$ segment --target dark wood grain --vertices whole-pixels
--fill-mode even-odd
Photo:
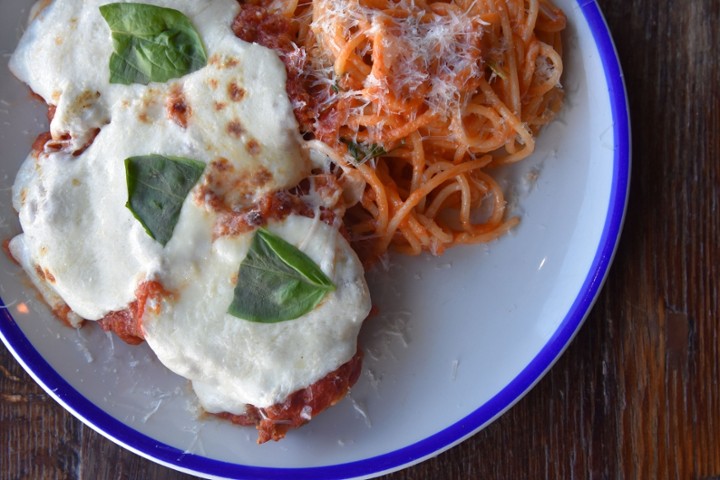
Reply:
[[[585,326],[554,368],[524,399],[492,425],[455,448],[421,464],[383,478],[390,480],[499,478],[720,479],[720,315],[718,311],[720,235],[720,2],[716,0],[598,0],[610,25],[624,69],[632,115],[634,164],[630,202],[623,236],[610,276]],[[190,477],[160,467],[112,444],[75,420],[38,388],[4,349],[0,350],[0,479],[66,478],[71,479],[178,479]]]

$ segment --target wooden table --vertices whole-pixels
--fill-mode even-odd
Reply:
[[[582,330],[558,363],[530,393],[499,420],[469,440],[434,459],[384,478],[389,479],[559,478],[698,479],[720,478],[720,347],[718,301],[720,271],[720,0],[598,0],[611,27],[625,72],[633,123],[633,174],[629,208],[622,240],[603,292]],[[123,450],[74,419],[43,392],[4,349],[0,348],[0,479],[66,478],[71,479],[171,479],[188,478]]]

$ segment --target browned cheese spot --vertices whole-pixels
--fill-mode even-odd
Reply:
[[[258,156],[261,152],[261,146],[258,141],[253,138],[251,138],[246,144],[246,148],[249,153],[253,156]]]
[[[44,268],[37,264],[35,264],[34,268],[35,272],[38,276],[40,278],[51,283],[55,283],[56,279],[52,273],[46,268]]]
[[[45,279],[51,283],[55,283],[56,281],[55,277],[54,276],[48,269],[44,269]]]
[[[250,183],[253,187],[259,188],[264,186],[271,181],[273,177],[271,172],[264,168],[259,168],[251,178]]]
[[[224,209],[224,202],[222,190],[223,182],[232,177],[235,169],[231,162],[227,158],[219,157],[208,164],[202,183],[198,186],[195,200],[200,206],[204,204],[216,211]]]
[[[240,121],[236,119],[229,122],[226,129],[228,133],[236,138],[240,138],[245,131]]]
[[[181,88],[179,85],[174,85],[171,90],[166,102],[166,107],[168,112],[168,116],[177,124],[183,128],[187,128],[188,120],[192,113],[191,107],[187,104]]]
[[[225,103],[219,102],[215,102],[214,105],[215,110],[219,112],[226,108],[227,105]]]
[[[242,101],[245,96],[246,91],[235,82],[228,83],[228,96],[231,101],[238,102]]]
[[[231,68],[236,66],[240,63],[236,58],[232,57],[222,56],[218,54],[213,54],[208,61],[208,63],[218,69],[226,69]]]
[[[157,96],[160,92],[153,88],[149,88],[145,93],[142,98],[142,102],[143,108],[147,109],[155,103]],[[176,84],[173,88],[173,91],[179,91],[179,88]]]
[[[35,272],[38,276],[40,279],[44,280],[46,279],[45,274],[45,272],[41,266],[37,264],[35,264],[34,267]]]
[[[273,177],[271,172],[262,167],[247,170],[239,168],[226,158],[218,157],[207,165],[202,182],[198,187],[194,199],[199,205],[204,205],[216,212],[235,212],[243,210],[248,207],[259,190],[272,181]]]
[[[96,91],[87,90],[80,94],[75,101],[78,108],[82,109],[86,109],[92,107],[95,103],[101,96],[100,92]]]
[[[213,160],[210,164],[211,170],[221,172],[228,172],[234,170],[233,166],[228,159],[222,157],[217,158],[219,159]]]

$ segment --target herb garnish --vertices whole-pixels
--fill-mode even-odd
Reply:
[[[152,154],[143,156],[131,157],[125,160],[128,199],[126,206],[141,223],[149,235],[164,246],[171,238],[179,217],[185,199],[202,174],[205,167],[204,163],[186,158]]]
[[[256,230],[248,255],[241,264],[232,302],[228,310],[229,314],[239,318],[258,323],[273,323],[295,319],[314,309],[322,300],[327,293],[334,290],[335,286],[314,261],[304,253],[286,241],[265,229]]]
[[[354,142],[350,140],[342,139],[342,142],[346,144],[348,148],[348,152],[353,158],[356,164],[361,164],[367,161],[387,154],[388,153],[382,145],[374,143],[369,145]]]
[[[173,9],[138,3],[111,3],[99,7],[101,13],[111,30],[114,50],[109,62],[111,83],[129,84],[133,83],[146,84],[153,82],[162,82],[188,74],[205,66],[207,62],[207,57],[201,38],[188,18],[182,13]]]

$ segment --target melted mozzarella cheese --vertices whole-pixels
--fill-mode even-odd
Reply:
[[[206,409],[241,413],[245,402],[264,407],[319,379],[353,357],[358,330],[370,307],[361,267],[351,249],[332,227],[292,216],[269,227],[293,243],[303,243],[302,249],[318,262],[339,288],[318,308],[303,318],[266,327],[226,316],[239,265],[249,246],[249,235],[215,238],[212,232],[218,216],[210,197],[235,210],[251,204],[266,193],[294,186],[309,174],[311,166],[301,141],[285,87],[285,69],[275,52],[237,39],[229,28],[238,8],[235,0],[153,0],[148,3],[175,8],[187,14],[204,40],[209,59],[208,66],[171,82],[146,85],[110,85],[106,63],[113,49],[109,30],[97,8],[108,1],[56,0],[37,15],[11,59],[12,71],[57,110],[51,124],[54,146],[28,156],[13,186],[13,200],[24,232],[11,241],[12,251],[52,306],[62,300],[79,316],[93,321],[128,306],[141,282],[154,279],[175,294],[164,300],[160,316],[150,312],[144,320],[148,343],[169,368],[192,380]],[[154,241],[126,207],[127,195],[124,160],[131,156],[152,154],[193,158],[208,164],[203,178],[186,199],[174,235],[165,247]],[[182,117],[176,116],[172,107],[180,104]]]
[[[71,96],[80,89],[101,91],[99,99],[111,98],[111,102],[92,103],[70,115],[68,123],[57,122],[65,132],[73,125],[81,125],[78,135],[82,137],[92,125],[84,125],[82,119],[104,117],[106,122],[90,147],[79,156],[66,152],[45,152],[37,158],[31,155],[15,183],[15,202],[25,234],[23,240],[31,258],[53,277],[52,286],[74,312],[87,319],[96,320],[113,311],[125,308],[135,297],[135,289],[142,280],[153,278],[161,267],[162,248],[147,235],[125,206],[127,198],[124,158],[152,153],[193,158],[208,163],[224,158],[229,165],[222,180],[241,194],[232,206],[252,202],[258,195],[297,184],[309,172],[309,164],[301,152],[297,128],[285,90],[284,67],[275,54],[268,49],[237,40],[229,29],[227,18],[213,18],[217,30],[221,30],[225,36],[212,42],[211,61],[205,68],[167,84],[119,86],[106,84],[108,79],[90,76],[86,84],[79,82],[83,72],[108,69],[91,66],[95,59],[73,55],[64,65],[51,68],[52,78],[34,70],[36,63],[45,60],[46,56],[31,57],[24,52],[46,49],[44,37],[37,37],[35,22],[29,30],[31,39],[37,39],[38,45],[26,39],[13,57],[13,67],[28,74],[30,87],[46,90],[47,84],[72,85],[66,92]],[[94,26],[90,31],[76,33],[109,37],[109,31],[100,32],[88,18],[90,9],[100,18],[97,6],[85,1],[77,28],[86,24]],[[63,1],[49,6],[39,19],[55,26],[71,14],[61,8]],[[167,105],[179,96],[189,112],[185,127],[168,115]],[[208,185],[208,191],[221,196],[226,194],[222,185]],[[232,88],[245,91],[241,99],[233,99]],[[264,183],[245,181],[258,176],[264,179]],[[234,131],[228,125],[242,125],[242,131]],[[209,38],[220,37],[220,32],[210,32]],[[59,104],[63,104],[66,93],[60,93]],[[99,58],[109,58],[110,49]],[[103,115],[92,114],[99,109]]]
[[[159,280],[171,294],[162,300],[156,313],[149,309],[143,319],[146,340],[162,362],[172,370],[190,379],[204,407],[210,412],[227,411],[238,414],[244,412],[246,404],[265,407],[281,402],[290,394],[315,382],[327,374],[329,365],[339,366],[349,360],[356,352],[356,339],[362,322],[369,312],[370,302],[361,264],[348,244],[336,229],[316,220],[294,215],[281,222],[269,223],[269,229],[302,250],[319,265],[337,287],[314,310],[295,320],[266,324],[241,320],[226,313],[232,300],[239,267],[249,248],[251,236],[225,237],[213,242],[203,227],[205,212],[186,204],[187,213],[178,228],[183,232],[177,238],[196,238],[190,252],[186,243],[172,240],[168,247],[168,268]]]
[[[43,155],[37,160],[32,156],[25,162],[35,167],[28,176],[18,177],[14,186],[16,206],[24,233],[21,240],[34,263],[52,279],[50,285],[66,302],[71,309],[83,318],[95,320],[112,311],[124,309],[134,298],[137,284],[159,266],[160,245],[148,237],[124,206],[128,195],[122,190],[125,180],[123,159],[109,161],[103,152],[116,148],[111,140],[113,128],[109,128],[99,134],[94,145],[79,159],[66,154]]]
[[[64,134],[70,134],[73,139],[73,149],[81,148],[88,140],[88,132],[105,124],[108,120],[109,110],[117,99],[128,88],[123,85],[113,85],[109,83],[110,73],[106,66],[113,49],[109,27],[99,12],[99,6],[116,0],[54,0],[51,4],[41,10],[34,19],[21,39],[8,65],[12,72],[50,105],[58,107],[50,129],[55,139],[60,138]],[[143,0],[144,3],[181,10],[190,18],[201,37],[208,52],[214,52],[217,45],[231,35],[230,26],[240,7],[234,0]]]

